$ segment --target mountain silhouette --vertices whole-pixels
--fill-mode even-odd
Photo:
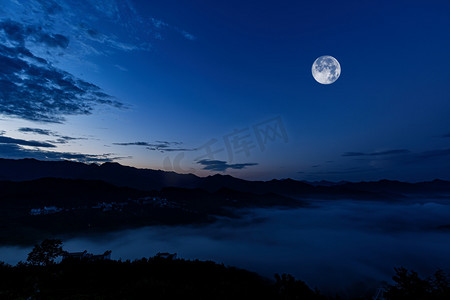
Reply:
[[[385,180],[366,182],[347,182],[331,183],[326,181],[310,183],[291,179],[275,179],[268,181],[250,181],[237,178],[227,175],[218,174],[205,177],[200,177],[193,174],[181,174],[159,170],[143,169],[126,166],[113,162],[109,162],[99,165],[68,161],[41,161],[33,159],[21,159],[17,160],[5,159],[0,159],[0,181],[26,181],[49,177],[56,178],[91,180],[99,180],[120,187],[127,187],[144,191],[160,190],[164,188],[171,187],[190,189],[200,189],[210,192],[215,192],[223,188],[249,193],[262,194],[272,193],[289,196],[321,198],[379,199],[382,197],[387,199],[404,197],[410,195],[421,195],[446,196],[450,195],[450,182],[441,180],[413,183]]]

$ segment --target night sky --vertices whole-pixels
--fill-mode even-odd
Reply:
[[[93,163],[113,161],[130,166],[167,170],[204,176],[219,173],[249,179],[293,178],[299,180],[349,180],[353,181],[387,179],[411,181],[450,179],[450,1],[214,1],[74,0],[0,0],[0,158],[35,158],[43,160],[69,160]],[[342,68],[341,76],[334,84],[321,85],[311,75],[312,63],[321,55],[331,55],[338,60]]]

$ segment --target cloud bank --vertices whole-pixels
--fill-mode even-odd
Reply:
[[[0,143],[0,157],[10,159],[33,158],[39,160],[50,160],[52,161],[69,160],[86,163],[95,163],[110,162],[122,159],[124,157],[118,157],[111,153],[101,154],[100,155],[94,154],[87,154],[71,152],[67,152],[49,151],[38,149],[39,148],[30,149],[22,147],[20,144],[14,143]]]
[[[2,21],[0,25],[0,79],[0,114],[21,118],[26,120],[42,122],[61,123],[65,121],[65,116],[72,115],[86,115],[91,114],[95,106],[100,105],[111,106],[117,108],[122,108],[123,104],[104,92],[97,86],[74,76],[69,73],[55,67],[48,61],[31,53],[25,46],[26,40],[31,39],[50,47],[57,47],[64,46],[65,39],[61,36],[47,34],[25,26],[13,21]]]
[[[198,149],[194,148],[185,148],[179,147],[184,143],[180,142],[160,141],[151,142],[147,142],[139,141],[137,142],[116,143],[112,143],[115,145],[124,146],[142,146],[146,147],[146,149],[153,151],[158,151],[162,153],[167,152],[188,151],[194,151]]]
[[[225,161],[215,160],[209,160],[205,159],[197,162],[197,164],[198,164],[202,165],[204,170],[207,170],[224,172],[228,169],[238,169],[236,170],[244,169],[250,166],[255,166],[259,164],[257,163],[249,163],[233,164],[229,164]]]
[[[32,121],[42,122],[63,123],[68,115],[91,115],[95,107],[99,105],[117,108],[124,108],[123,104],[106,93],[96,85],[79,78],[59,67],[61,62],[86,65],[92,56],[108,56],[115,52],[146,51],[152,49],[152,42],[163,36],[165,30],[178,31],[183,38],[190,40],[196,39],[192,34],[154,18],[144,18],[137,11],[130,0],[82,0],[78,1],[64,0],[59,1],[49,0],[25,0],[21,1],[5,0],[0,7],[0,71],[0,114]],[[122,71],[127,68],[121,66]]]
[[[102,252],[106,249],[113,249],[113,259],[137,259],[154,255],[158,252],[177,253],[182,258],[211,260],[256,271],[272,279],[274,273],[291,273],[297,278],[306,281],[312,288],[317,287],[323,292],[338,293],[345,299],[367,292],[365,299],[371,299],[383,280],[390,281],[395,267],[402,266],[413,269],[426,276],[440,267],[446,271],[450,265],[448,231],[438,230],[439,226],[449,223],[448,217],[450,208],[448,204],[425,200],[408,199],[407,203],[396,203],[357,201],[323,201],[312,203],[312,207],[293,210],[259,209],[248,212],[242,218],[224,219],[210,225],[200,226],[149,227],[119,232],[107,235],[74,239],[65,242],[66,250],[73,251],[81,251],[87,248],[94,252]]]

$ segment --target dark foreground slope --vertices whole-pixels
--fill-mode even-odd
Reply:
[[[90,261],[84,260],[65,260],[60,263],[41,266],[21,263],[16,266],[11,266],[0,263],[0,299],[17,300],[21,299],[40,300],[62,300],[83,299],[87,300],[142,299],[168,300],[177,299],[217,300],[240,299],[277,300],[332,300],[345,299],[352,300],[375,299],[398,300],[443,300],[450,299],[450,277],[439,269],[431,276],[424,278],[417,273],[403,268],[395,268],[396,273],[392,278],[394,284],[386,284],[377,290],[368,290],[357,296],[350,298],[346,296],[324,296],[317,290],[313,290],[304,282],[286,274],[280,276],[275,273],[275,280],[270,280],[255,273],[233,267],[229,267],[209,261],[191,261],[180,259],[173,260],[157,257],[126,262],[109,260]]]
[[[48,300],[91,299],[213,299],[327,299],[310,289],[304,282],[294,280],[291,276],[278,277],[276,283],[251,272],[210,262],[197,261],[175,260],[160,258],[146,258],[132,262],[128,261],[124,262],[107,260],[101,261],[74,261],[67,260],[60,263],[47,266],[36,266],[21,264],[15,267],[0,265],[0,299],[44,299]]]

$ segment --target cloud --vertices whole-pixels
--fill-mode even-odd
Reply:
[[[32,50],[40,51],[35,44],[39,43],[51,48],[58,48],[70,50],[69,52],[76,57],[88,55],[107,55],[111,49],[126,51],[149,49],[148,43],[138,42],[140,38],[125,30],[121,39],[115,33],[130,26],[132,21],[136,27],[136,12],[131,9],[131,4],[127,1],[99,1],[81,0],[76,2],[68,1],[56,1],[27,0],[21,1],[5,0],[5,15],[19,23],[23,24],[27,29],[27,41]],[[110,33],[106,29],[101,33],[97,28],[111,28]],[[99,26],[102,22],[107,22],[103,26]]]
[[[378,156],[391,155],[402,154],[406,154],[410,153],[410,151],[406,149],[393,149],[395,150],[391,150],[375,152],[368,154],[371,156]]]
[[[386,155],[386,156],[394,154],[400,154],[402,155],[397,155],[393,157],[389,157],[389,161],[393,162],[402,163],[408,163],[422,161],[426,159],[438,158],[448,156],[450,155],[450,149],[436,149],[420,152],[415,153],[408,150],[393,150],[381,152],[376,152],[369,154],[365,154],[371,156],[381,156]],[[372,160],[375,158],[369,158]]]
[[[192,41],[197,39],[196,38],[194,35],[193,35],[183,30],[182,29],[181,33],[184,38]]]
[[[342,156],[347,157],[367,156],[384,156],[391,155],[406,154],[410,153],[410,151],[406,149],[395,149],[393,150],[381,151],[369,153],[357,152],[346,152],[342,154]]]
[[[0,22],[0,30],[2,31],[1,40],[3,40],[3,43],[10,43],[11,45],[20,46],[24,47],[26,42],[33,44],[41,44],[48,47],[53,48],[67,48],[69,44],[69,38],[61,34],[54,33],[50,33],[43,30],[42,27],[34,25],[24,25],[18,22],[8,19]]]
[[[178,33],[187,40],[194,40],[195,38],[191,33],[153,17],[144,17],[136,9],[131,0],[81,0],[77,1],[65,0],[56,1],[52,0],[43,1],[39,0],[3,0],[0,14],[33,28],[41,29],[47,31],[37,41],[43,42],[52,47],[66,48],[75,57],[94,55],[110,55],[112,51],[148,51],[152,49],[155,41],[162,40],[167,31],[173,31]],[[48,60],[53,56],[49,55]]]
[[[18,131],[24,133],[33,133],[41,135],[52,136],[56,135],[56,133],[52,131],[45,129],[36,128],[22,127],[23,128],[19,128]]]
[[[6,35],[13,46],[7,46],[0,44],[0,97],[0,114],[32,121],[60,123],[64,122],[67,115],[86,115],[91,114],[95,106],[100,105],[110,106],[121,109],[124,105],[105,93],[97,86],[76,77],[69,73],[55,67],[44,59],[36,56],[23,46],[25,29],[19,24],[12,22],[2,22],[0,26],[0,35]]]
[[[371,153],[349,152],[343,154],[342,156],[346,156],[355,157],[352,161],[362,167],[369,168],[368,170],[354,168],[354,170],[339,169],[325,170],[321,173],[315,172],[307,172],[311,175],[335,175],[353,173],[361,173],[357,179],[355,175],[356,180],[361,180],[361,175],[370,171],[375,171],[374,175],[378,175],[378,177],[391,178],[399,174],[404,177],[409,178],[413,178],[416,173],[425,174],[430,174],[427,176],[440,177],[444,177],[449,175],[444,171],[448,164],[450,156],[450,148],[443,149],[433,149],[424,151],[420,151],[415,152],[403,149],[375,152]]]
[[[169,27],[169,24],[168,24],[163,21],[159,19],[153,18],[154,17],[150,18],[150,20],[155,28],[162,28]]]
[[[368,155],[367,154],[360,152],[346,152],[342,154],[342,156],[347,157],[362,156]]]
[[[302,177],[309,176],[316,179],[351,180],[360,181],[359,180],[388,178],[393,179],[397,176],[411,180],[423,180],[424,176],[429,179],[438,178],[444,178],[448,177],[448,172],[445,172],[450,161],[450,148],[445,148],[441,149],[432,149],[424,151],[415,151],[404,149],[396,149],[383,151],[367,152],[347,152],[342,154],[343,158],[342,165],[338,162],[332,165],[322,165],[319,170],[313,166],[299,170]],[[351,158],[350,160],[344,158]]]
[[[120,65],[117,64],[113,66],[115,67],[119,70],[125,72],[129,71],[128,70],[128,69]]]
[[[156,36],[162,37],[164,29],[178,32],[188,39],[193,39],[193,35],[155,18],[141,17],[130,0],[83,0],[77,1],[63,0],[59,1],[25,0],[21,1],[3,0],[0,9],[0,102],[0,114],[40,122],[65,122],[65,116],[91,114],[97,104],[118,107],[125,107],[93,84],[84,81],[57,67],[60,63],[85,65],[94,54],[107,56],[116,51],[147,51],[153,48],[152,44]],[[126,70],[117,64],[117,69]]]
[[[450,138],[450,132],[441,136],[443,137],[441,138]]]
[[[197,162],[198,164],[202,165],[204,170],[208,170],[224,172],[228,169],[243,169],[250,166],[255,166],[259,164],[257,163],[252,163],[232,164],[228,164],[227,162],[218,160],[209,160],[205,159]]]
[[[169,28],[167,29],[172,29],[181,34],[185,39],[193,41],[194,40],[196,40],[196,37],[190,33],[186,31],[175,26],[172,26],[165,22],[159,19],[154,18],[150,18],[150,20],[153,26],[158,29]],[[160,35],[157,39],[161,39]]]
[[[411,152],[410,150],[404,149],[396,149],[392,150],[382,151],[369,153],[357,152],[347,152],[341,155],[345,157],[374,156],[385,156],[396,155],[397,157],[388,158],[389,160],[401,162],[406,162],[410,163],[414,161],[422,160],[430,158],[447,156],[450,155],[450,149],[439,149],[431,150],[415,153]],[[360,160],[366,161],[366,159],[362,159]],[[375,158],[370,158],[371,161]]]
[[[26,133],[31,133],[40,135],[57,137],[56,141],[51,141],[51,143],[64,144],[65,144],[70,141],[75,140],[84,140],[87,138],[77,138],[68,136],[64,136],[57,133],[53,131],[45,129],[35,128],[23,127],[18,129],[19,132]]]
[[[66,152],[48,151],[37,149],[28,149],[24,148],[17,144],[0,144],[0,156],[3,158],[15,159],[28,158],[34,158],[40,160],[48,160],[55,161],[68,160],[81,162],[86,163],[94,163],[109,162],[119,160],[125,157],[115,157],[110,153],[98,155],[92,154],[87,154],[70,152]]]
[[[44,43],[46,46],[53,47],[67,48],[69,44],[69,38],[59,34],[44,34],[40,35],[40,42]]]
[[[52,144],[44,142],[28,140],[17,139],[9,137],[4,136],[0,136],[0,144],[13,144],[27,146],[41,147],[52,148],[57,147]]]
[[[450,149],[435,149],[437,150],[433,150],[422,152],[416,155],[416,158],[419,159],[424,159],[440,157],[449,156],[450,154]]]
[[[114,145],[127,146],[147,146],[151,145],[150,143],[146,142],[130,142],[126,143],[113,143]]]
[[[137,142],[117,143],[113,143],[114,145],[125,146],[143,146],[152,151],[168,152],[185,151],[194,151],[198,149],[194,148],[183,148],[179,147],[184,143],[180,142],[158,141],[152,142],[154,143],[146,142],[139,141]]]

